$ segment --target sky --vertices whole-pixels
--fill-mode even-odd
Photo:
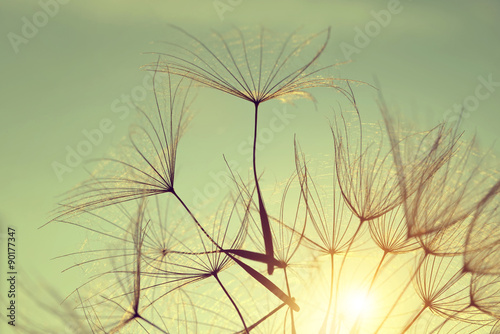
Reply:
[[[139,68],[156,59],[146,52],[162,50],[160,46],[151,42],[168,40],[169,23],[199,34],[209,30],[228,31],[233,27],[252,28],[260,26],[285,32],[300,28],[306,33],[313,33],[331,26],[331,38],[322,59],[330,63],[348,63],[337,66],[339,76],[377,85],[391,109],[423,131],[443,121],[454,122],[463,111],[461,128],[470,134],[477,134],[478,144],[498,156],[498,126],[500,122],[500,2],[494,0],[476,1],[343,1],[309,0],[305,1],[191,0],[184,1],[76,0],[24,1],[5,1],[0,4],[0,70],[2,81],[0,93],[0,150],[2,159],[0,178],[0,236],[11,226],[16,232],[16,262],[22,277],[44,277],[46,281],[59,287],[62,296],[71,292],[79,278],[79,271],[61,272],[69,263],[50,259],[79,249],[82,238],[73,228],[52,224],[39,228],[47,222],[61,197],[87,176],[85,161],[103,157],[126,135],[134,113],[126,101],[142,103],[145,97],[141,95],[151,76]],[[248,104],[210,89],[200,89],[193,105],[195,115],[180,147],[179,178],[186,184],[182,190],[192,203],[200,202],[211,191],[218,192],[217,173],[225,168],[222,154],[234,158],[245,173],[248,161],[239,148],[246,145],[250,136],[253,113]],[[318,154],[317,141],[329,135],[325,117],[330,120],[338,105],[339,95],[320,90],[315,97],[319,101],[317,105],[301,100],[295,105],[285,105],[275,101],[263,106],[262,123],[283,122],[284,130],[276,131],[261,152],[262,163],[269,178],[287,175],[293,171],[292,146],[294,133],[302,140],[304,149]],[[376,104],[378,91],[367,84],[354,87],[362,119],[367,122],[379,122],[382,118]],[[5,301],[6,247],[2,238],[1,296]],[[2,318],[0,329],[4,334],[6,323]],[[74,154],[80,148],[85,154]]]

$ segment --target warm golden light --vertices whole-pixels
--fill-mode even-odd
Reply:
[[[369,314],[372,309],[372,299],[365,290],[354,290],[346,295],[346,299],[344,303],[345,307],[345,316],[348,318],[355,319],[358,317],[363,317]]]

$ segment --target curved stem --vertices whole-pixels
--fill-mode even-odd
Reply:
[[[218,277],[216,273],[214,273],[213,276],[217,281],[230,301],[234,307],[238,314],[241,320],[244,327],[245,333],[250,333],[247,327],[243,317],[238,307],[235,302],[230,295],[228,291],[227,291]]]
[[[264,241],[265,250],[266,256],[270,259],[274,258],[273,242],[272,237],[269,220],[262,197],[258,180],[256,165],[256,153],[257,135],[258,113],[258,109],[259,103],[255,103],[254,133],[253,148],[253,172],[255,181],[259,204],[259,212],[261,221],[261,225]],[[269,275],[273,275],[272,274],[274,270],[274,266],[269,260],[267,270]]]

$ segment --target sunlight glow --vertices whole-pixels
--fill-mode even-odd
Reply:
[[[346,296],[346,300],[344,304],[345,306],[345,316],[350,318],[363,317],[369,314],[372,309],[372,298],[368,295],[366,291],[362,290],[355,290],[350,293]]]

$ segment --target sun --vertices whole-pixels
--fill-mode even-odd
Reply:
[[[372,317],[377,313],[374,292],[363,288],[348,288],[343,291],[339,297],[339,304],[336,312],[331,319],[327,327],[326,333],[348,334],[353,332],[358,332],[362,328],[359,326],[365,326],[367,321],[369,322]]]
[[[369,291],[361,290],[353,290],[346,294],[344,302],[344,315],[346,318],[353,319],[360,317],[362,318],[370,315],[373,308],[373,302],[372,298],[368,292]]]

